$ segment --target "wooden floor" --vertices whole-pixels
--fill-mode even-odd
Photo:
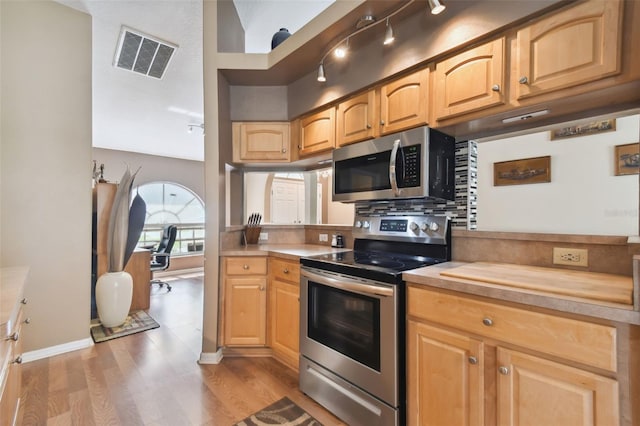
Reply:
[[[345,425],[297,389],[297,372],[270,358],[225,358],[219,365],[201,365],[197,363],[201,348],[202,294],[202,276],[186,276],[172,282],[173,290],[168,294],[165,288],[153,287],[149,314],[160,324],[160,328],[96,344],[90,348],[24,364],[23,369],[22,400],[18,425],[172,425],[212,425],[229,426],[281,398],[287,396],[325,425]]]

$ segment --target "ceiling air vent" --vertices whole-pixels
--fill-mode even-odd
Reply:
[[[149,76],[161,79],[175,50],[178,46],[142,33],[138,31],[123,27],[119,37],[114,64],[117,67]]]

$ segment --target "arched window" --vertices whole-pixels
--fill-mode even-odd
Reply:
[[[176,183],[164,182],[152,182],[141,185],[134,189],[134,193],[139,193],[146,203],[146,216],[144,229],[141,235],[138,245],[143,246],[153,245],[159,241],[163,227],[167,224],[176,224],[178,228],[176,240],[171,253],[175,255],[186,254],[193,254],[204,251],[204,219],[205,215],[204,204],[198,196],[187,188]]]

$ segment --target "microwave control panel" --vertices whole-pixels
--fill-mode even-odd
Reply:
[[[396,165],[398,166],[403,163],[403,170],[401,178],[401,181],[398,186],[404,188],[416,187],[420,185],[421,181],[420,177],[421,157],[421,145],[412,145],[407,147],[402,147],[402,154],[398,156]]]

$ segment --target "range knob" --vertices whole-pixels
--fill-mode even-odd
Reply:
[[[362,226],[362,222],[359,220],[357,220],[354,225],[357,228],[361,228]]]
[[[370,222],[365,220],[365,221],[362,222],[362,226],[364,229],[368,229],[370,226]]]
[[[429,225],[429,229],[434,232],[439,230],[439,226],[437,222],[431,222]]]
[[[429,223],[427,222],[423,222],[420,227],[421,231],[425,232],[426,233],[429,229]]]
[[[417,231],[419,227],[418,226],[415,222],[410,222],[409,226],[410,230],[415,232],[416,231]]]

